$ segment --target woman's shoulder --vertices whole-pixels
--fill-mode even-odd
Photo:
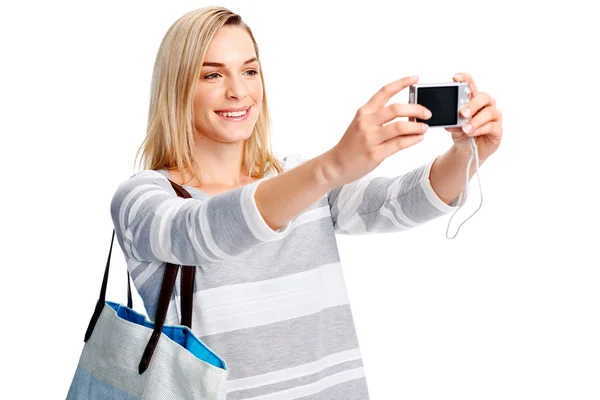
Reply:
[[[144,189],[153,187],[161,190],[165,190],[170,193],[175,194],[175,193],[168,179],[167,175],[165,175],[163,171],[147,169],[136,172],[129,177],[123,180],[117,185],[116,192],[123,194]]]
[[[140,182],[144,181],[149,183],[152,182],[162,184],[169,181],[166,174],[165,175],[166,170],[158,170],[147,169],[136,172],[128,178],[121,183],[132,182]]]

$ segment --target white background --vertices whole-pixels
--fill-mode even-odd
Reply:
[[[451,214],[404,233],[337,237],[372,399],[600,399],[600,276],[598,190],[598,70],[598,25],[590,3],[579,2],[387,1],[352,2],[218,2],[241,15],[253,30],[259,44],[273,120],[273,142],[276,153],[298,152],[309,159],[331,148],[340,139],[359,108],[384,84],[415,73],[423,83],[450,81],[456,72],[471,72],[480,91],[493,95],[504,118],[504,136],[500,148],[470,182],[470,198],[452,220],[449,236],[479,205],[482,186],[483,206],[450,241],[445,236]],[[2,398],[65,398],[84,344],[83,337],[98,297],[112,232],[109,204],[117,185],[134,173],[134,155],[145,134],[152,68],[161,39],[172,23],[184,13],[213,3],[193,1],[165,2],[30,2],[3,4],[0,12],[3,185],[2,190],[2,365],[8,368],[3,375]],[[430,128],[423,143],[390,156],[372,174],[382,176],[398,176],[445,152],[453,144],[447,130]],[[121,248],[114,249],[107,299],[126,302],[126,270]],[[407,89],[391,100],[407,103]],[[141,299],[134,293],[134,308],[143,312]]]

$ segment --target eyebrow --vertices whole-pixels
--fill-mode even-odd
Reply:
[[[205,62],[204,61],[203,66],[224,67],[225,67],[225,64],[216,62]],[[245,65],[251,63],[255,61],[258,61],[256,57],[254,57],[250,59],[246,61],[245,61],[243,65]]]

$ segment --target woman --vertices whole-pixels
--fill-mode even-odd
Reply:
[[[172,25],[161,44],[155,64],[147,137],[142,145],[146,168],[119,185],[110,206],[117,237],[132,277],[150,319],[154,320],[165,262],[196,266],[196,275],[192,329],[203,342],[225,360],[230,371],[227,384],[227,399],[244,399],[272,395],[277,398],[366,400],[369,396],[360,351],[336,245],[335,233],[352,234],[404,231],[455,210],[463,195],[466,164],[470,155],[468,136],[452,129],[455,144],[450,152],[404,175],[392,178],[365,176],[389,156],[422,140],[425,124],[400,121],[381,126],[398,117],[417,116],[425,119],[427,110],[420,105],[396,104],[385,107],[388,99],[417,80],[404,78],[385,86],[362,107],[338,144],[326,153],[306,161],[296,153],[279,160],[270,149],[269,114],[258,47],[248,26],[235,14],[223,7],[209,7],[189,12]],[[500,137],[495,121],[490,129],[488,116],[496,115],[495,107],[482,101],[486,96],[474,96],[470,110],[481,117],[473,116],[481,160],[489,157]],[[165,324],[180,323],[179,276]],[[167,179],[184,186],[194,199],[178,198]]]

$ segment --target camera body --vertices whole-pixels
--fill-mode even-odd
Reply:
[[[410,86],[409,95],[409,104],[421,104],[432,112],[432,117],[427,120],[414,117],[409,117],[409,121],[425,123],[430,127],[451,128],[456,128],[461,127],[468,122],[471,118],[465,118],[458,112],[462,107],[470,101],[471,93],[467,82],[449,82],[447,83],[418,83]]]

